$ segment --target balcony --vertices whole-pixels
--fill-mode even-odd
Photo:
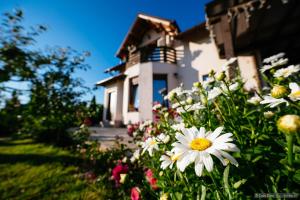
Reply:
[[[176,50],[170,47],[165,46],[159,47],[152,47],[146,46],[148,47],[143,47],[138,49],[132,53],[128,55],[128,60],[126,64],[126,68],[128,68],[138,63],[153,62],[168,63],[172,64],[176,64]]]

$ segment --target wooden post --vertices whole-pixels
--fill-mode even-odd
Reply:
[[[226,59],[227,59],[231,58],[235,56],[233,44],[232,35],[230,25],[227,14],[221,16],[221,26],[223,31],[222,34],[224,43],[224,47],[225,55]]]

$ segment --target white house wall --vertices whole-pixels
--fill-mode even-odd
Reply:
[[[178,65],[179,69],[178,71],[179,77],[179,81],[183,83],[186,89],[190,89],[195,81],[202,81],[203,75],[207,75],[212,70],[219,72],[222,70],[221,67],[226,61],[225,59],[220,59],[218,55],[216,47],[212,40],[208,37],[200,39],[194,41],[182,41],[177,42],[177,46],[176,49],[178,53]]]
[[[134,77],[139,76],[140,69],[139,66],[140,65],[139,63],[127,69],[124,73],[126,76],[123,87],[123,116],[124,124],[128,124],[130,122],[134,123],[139,121],[139,112],[130,112],[128,111],[129,99],[129,80]],[[140,88],[137,89],[140,90]],[[140,91],[137,92],[140,93]]]
[[[178,86],[177,75],[177,66],[173,64],[154,62],[148,62],[146,63],[139,63],[129,68],[124,72],[127,76],[124,82],[123,105],[123,118],[125,124],[148,120],[152,120],[153,118],[152,108],[153,104],[153,74],[166,74],[168,78],[167,77],[168,87],[168,92]],[[139,112],[128,112],[129,94],[129,82],[130,78],[134,77],[139,76],[139,85],[138,89],[139,99]]]
[[[257,67],[256,59],[254,55],[248,54],[249,55],[244,55],[238,56],[238,64],[240,68],[240,72],[244,82],[245,82],[244,88],[247,90],[256,89],[260,88],[261,83],[260,82],[259,73]]]
[[[115,125],[120,126],[122,124],[123,120],[123,116],[122,112],[123,106],[123,80],[118,80],[117,85],[117,99],[116,112],[114,122],[115,120]]]
[[[152,120],[152,108],[153,102],[152,104],[153,92],[153,64],[155,63],[150,62],[146,62],[148,63],[141,63],[140,66],[139,85],[139,114],[140,112],[139,120],[142,121],[148,120]]]

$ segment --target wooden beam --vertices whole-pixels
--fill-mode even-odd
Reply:
[[[221,15],[221,26],[223,31],[222,33],[224,44],[224,48],[226,60],[227,59],[234,57],[235,57],[234,49],[233,44],[232,36],[231,32],[230,23],[229,23],[227,15],[223,15],[222,17]]]

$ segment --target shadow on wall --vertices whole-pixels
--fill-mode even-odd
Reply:
[[[199,81],[199,79],[198,70],[194,69],[192,66],[192,62],[197,58],[203,53],[202,50],[199,50],[191,51],[189,44],[189,42],[185,42],[183,45],[183,49],[177,51],[177,60],[179,68],[179,73],[178,80],[179,78],[179,83],[184,83],[184,88],[186,89],[190,89],[193,85],[193,83]]]

